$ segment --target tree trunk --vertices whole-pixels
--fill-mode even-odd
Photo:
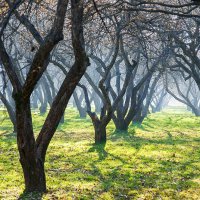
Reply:
[[[37,149],[33,132],[32,121],[30,103],[30,101],[26,103],[21,99],[23,98],[16,98],[15,96],[16,108],[17,132],[17,140],[18,148],[20,156],[20,161],[23,171],[25,182],[25,191],[30,192],[36,191],[41,192],[45,192],[46,190],[46,182],[44,168],[44,160],[41,159],[39,153],[37,153]]]
[[[38,109],[38,103],[36,95],[35,94],[32,98],[32,108],[34,109]]]
[[[195,115],[196,117],[200,116],[200,111],[198,109],[194,109],[193,107],[192,111]]]
[[[88,111],[88,115],[89,115],[92,121],[95,131],[95,144],[101,144],[106,143],[107,138],[106,135],[106,127],[108,123],[103,123],[98,117],[95,112]]]
[[[86,108],[81,108],[79,111],[80,118],[86,118],[87,112],[86,113]]]
[[[42,103],[41,101],[41,105],[39,111],[40,109],[40,114],[42,115],[46,113],[47,111],[47,102],[45,98],[45,96]]]
[[[141,125],[145,117],[144,115],[138,115],[136,116],[135,116],[132,122],[134,125],[138,125],[137,124]]]
[[[95,123],[94,129],[95,127],[95,144],[101,144],[106,143],[106,138],[107,140],[106,135],[106,127],[104,126],[100,123],[96,124]]]
[[[126,122],[124,121],[126,120],[121,119],[123,120],[115,120],[114,122],[116,129],[116,130],[123,131],[128,131],[128,126]]]
[[[25,182],[25,191],[28,192],[35,192],[33,191],[42,192],[46,192],[46,181],[44,169],[44,163],[42,162],[38,159],[36,159],[36,163],[35,161],[33,166],[33,162],[30,162],[30,159],[34,159],[35,157],[32,158],[30,157],[21,156],[20,161],[21,165],[23,169],[23,171]]]
[[[76,105],[77,108],[79,113],[80,118],[86,118],[87,112],[86,113],[86,108],[84,107],[82,107],[81,102],[81,100],[79,99],[77,94],[75,90],[73,94],[73,95]]]

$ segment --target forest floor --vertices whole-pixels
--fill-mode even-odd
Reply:
[[[50,199],[96,199],[109,200],[116,199],[161,200],[185,200],[200,199],[200,118],[194,116],[183,109],[175,109],[169,108],[159,113],[149,115],[141,126],[130,126],[128,133],[114,131],[114,126],[111,122],[108,127],[108,141],[105,146],[101,145],[97,146],[93,145],[94,139],[93,127],[89,118],[85,119],[80,119],[77,112],[71,108],[66,110],[66,122],[59,127],[49,147],[45,164],[48,192],[44,194],[33,194],[28,196],[23,193],[24,185],[22,171],[20,164],[16,143],[16,136],[11,132],[12,128],[8,119],[3,120],[3,115],[1,112],[0,137],[0,199]],[[36,134],[40,129],[45,116],[39,116],[38,112],[33,112],[34,127]]]

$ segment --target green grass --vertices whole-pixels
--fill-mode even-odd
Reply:
[[[85,119],[79,119],[78,114],[74,109],[71,108],[66,110],[66,124],[60,125],[49,147],[45,165],[46,171],[48,192],[42,195],[38,194],[22,195],[24,187],[23,181],[23,177],[18,155],[15,135],[11,133],[12,127],[8,119],[4,119],[0,126],[0,199],[15,199],[19,198],[24,199],[98,199],[106,200],[113,199],[130,199],[147,200],[162,199],[169,200],[200,199],[200,118],[196,117],[182,109],[174,109],[170,108],[159,113],[149,115],[141,126],[130,126],[128,133],[120,132],[115,132],[113,122],[108,125],[108,141],[105,146],[101,145],[97,146],[93,145],[94,139],[93,127],[89,118]],[[34,128],[37,135],[44,120],[44,116],[39,116],[38,112],[33,112],[34,118]]]

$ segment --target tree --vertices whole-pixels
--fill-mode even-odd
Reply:
[[[152,80],[148,90],[148,94],[146,96],[145,101],[143,101],[143,102],[137,111],[137,112],[134,117],[133,120],[133,124],[142,124],[143,121],[146,116],[147,118],[147,115],[149,111],[150,104],[152,100],[153,96],[155,92],[155,89],[158,83],[159,83],[159,79],[161,78],[161,73],[159,73],[159,74],[155,76]]]
[[[30,102],[30,97],[37,83],[41,78],[48,65],[49,56],[53,49],[63,38],[63,28],[68,4],[68,0],[57,0],[57,8],[54,21],[50,30],[46,37],[44,39],[25,15],[21,14],[16,10],[14,11],[17,19],[26,27],[30,34],[35,38],[39,45],[39,47],[35,54],[27,74],[24,82],[22,83],[16,71],[16,68],[7,50],[5,39],[1,36],[0,43],[0,57],[6,72],[13,86],[13,97],[15,102],[16,108],[17,143],[20,156],[20,160],[23,170],[25,182],[25,189],[27,192],[38,191],[46,191],[46,184],[44,168],[45,157],[48,146],[54,134],[70,98],[76,86],[83,75],[89,63],[89,59],[86,55],[85,50],[83,32],[83,2],[79,0],[71,0],[71,18],[72,42],[74,53],[74,63],[65,78],[56,96],[54,99],[50,110],[42,128],[36,140],[33,131]],[[7,1],[11,9],[14,5],[9,1]]]
[[[189,80],[185,81],[182,76],[181,73],[175,72],[167,76],[166,81],[166,88],[167,92],[177,100],[181,102],[191,109],[193,113],[197,116],[200,116],[200,98],[197,85],[196,85],[195,81],[191,78]],[[169,83],[170,81],[170,85]]]
[[[95,144],[105,143],[106,141],[106,128],[108,124],[111,120],[114,113],[118,106],[118,104],[121,100],[127,89],[130,80],[132,75],[132,72],[135,68],[137,64],[135,61],[131,64],[127,66],[125,64],[125,70],[126,68],[124,81],[121,89],[118,90],[118,94],[114,94],[116,95],[111,99],[110,95],[111,93],[111,97],[114,91],[111,84],[112,80],[112,75],[111,71],[118,60],[117,60],[119,52],[120,38],[120,27],[117,27],[116,33],[115,44],[115,49],[111,48],[111,52],[113,52],[112,58],[109,63],[110,64],[106,65],[106,61],[107,59],[104,60],[99,57],[94,55],[90,55],[90,56],[94,61],[98,67],[97,69],[101,76],[101,78],[99,82],[98,87],[92,84],[94,89],[96,90],[102,101],[102,106],[101,110],[100,117],[98,116],[96,112],[92,112],[91,110],[91,106],[89,101],[87,89],[83,87],[85,94],[85,99],[87,106],[87,112],[91,119],[94,127],[95,133]]]

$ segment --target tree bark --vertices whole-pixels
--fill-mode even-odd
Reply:
[[[95,144],[101,144],[106,143],[106,138],[107,140],[106,135],[106,127],[104,126],[100,123],[98,125],[98,123],[94,125],[95,131]]]
[[[128,127],[127,123],[125,123],[124,119],[123,121],[119,121],[116,123],[115,124],[116,130],[125,131],[127,132],[128,131]]]
[[[130,124],[127,124],[123,116],[122,117],[122,113],[120,113],[119,112],[119,108],[118,111],[117,116],[116,116],[113,114],[112,118],[115,125],[116,130],[121,131],[128,131],[128,125]],[[121,114],[121,116],[119,115]]]
[[[36,191],[45,192],[46,190],[46,184],[44,168],[44,160],[41,160],[39,154],[37,154],[37,149],[33,132],[32,121],[30,102],[25,103],[22,99],[23,98],[15,98],[16,106],[17,131],[17,138],[18,148],[20,156],[20,162],[23,170],[25,182],[25,191],[29,192]]]
[[[133,118],[132,123],[136,125],[136,124],[140,124],[138,125],[142,124],[143,121],[147,114],[147,110],[149,109],[146,110],[146,109],[143,105],[137,112],[135,116]],[[143,110],[144,108],[145,110],[145,111]]]

